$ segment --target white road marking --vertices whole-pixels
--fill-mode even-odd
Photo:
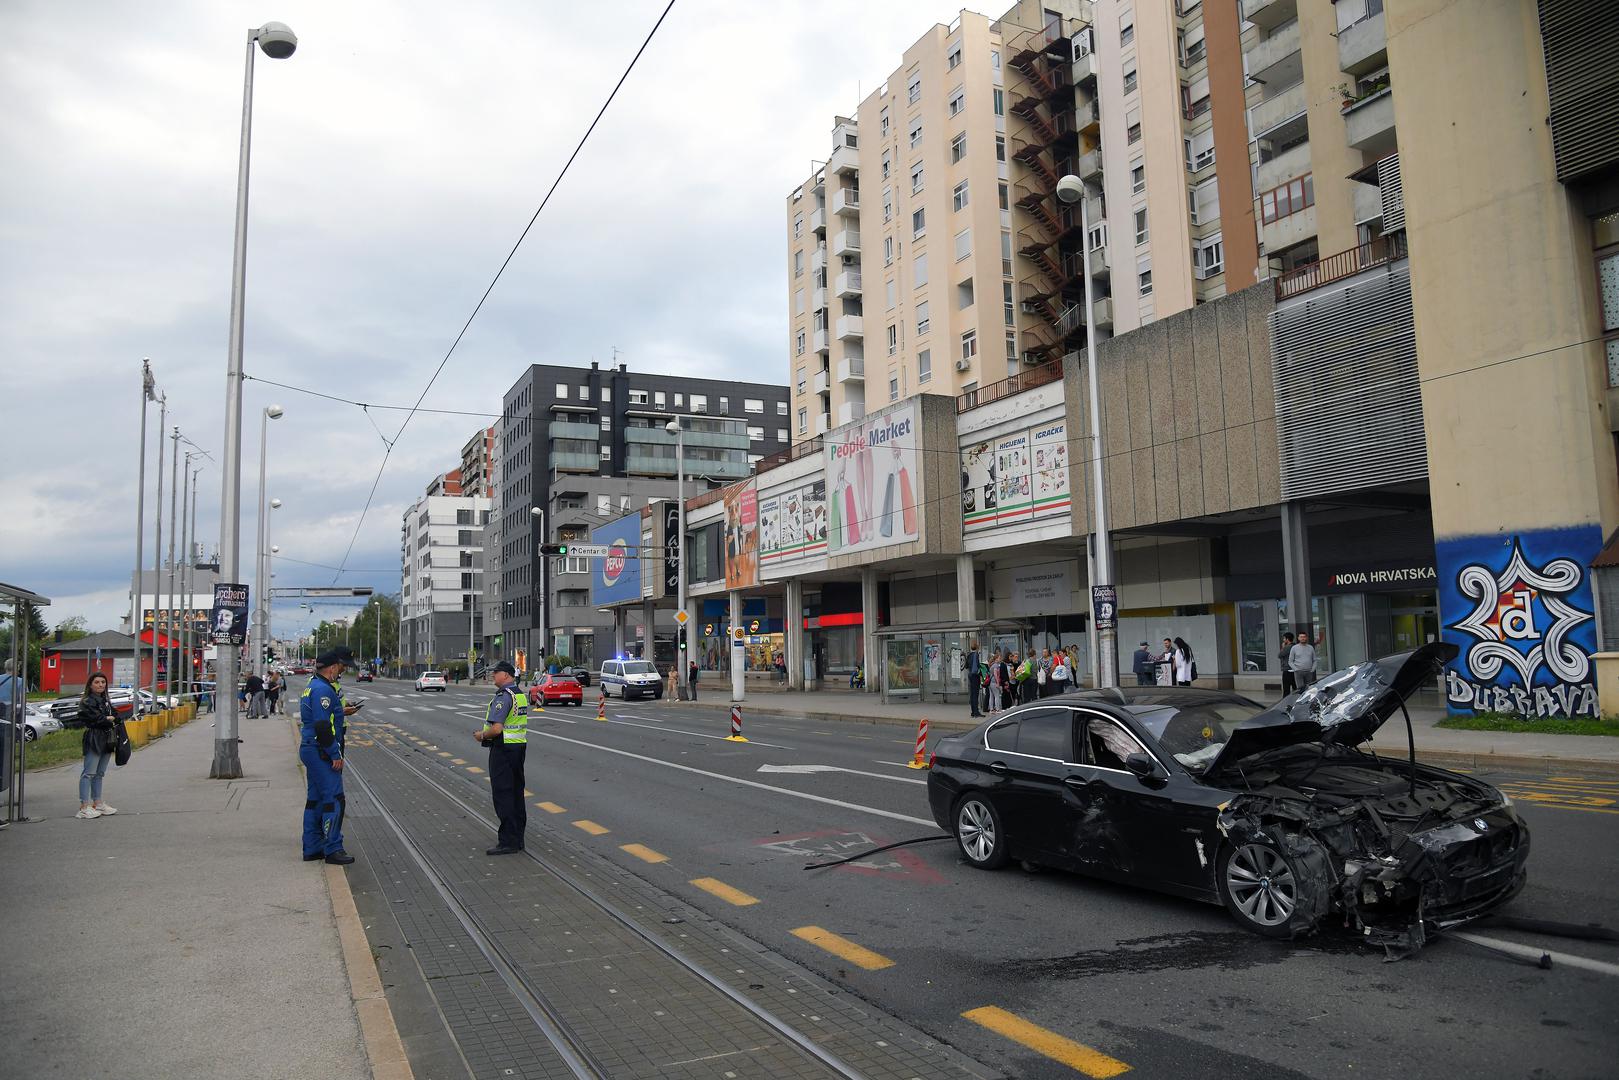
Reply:
[[[697,732],[663,726],[652,727],[648,725],[613,719],[609,717],[607,722],[622,726],[627,726],[682,734],[724,741],[725,736]],[[751,745],[791,750],[796,748],[749,739]]]
[[[931,820],[785,788],[709,771],[542,731],[536,731],[532,734],[694,774],[791,797],[937,829],[937,823]]]
[[[391,712],[403,714],[409,712],[406,708],[395,706],[390,708]]]
[[[662,723],[661,718],[640,716],[633,714],[624,714],[620,713],[619,716],[633,720],[644,720],[658,723]]]
[[[785,766],[763,765],[757,771],[762,773],[811,774],[829,772],[846,773],[893,781],[926,785],[926,780],[916,778],[861,771],[830,765],[789,765]]]
[[[1619,965],[1586,957],[1544,949],[1464,931],[1450,931],[1448,935],[1481,944],[1532,960],[1538,961],[1543,954],[1550,957],[1554,966],[1560,965],[1587,970],[1612,976],[1619,976]]]

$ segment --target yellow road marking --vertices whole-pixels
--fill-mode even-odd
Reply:
[[[598,836],[611,832],[608,828],[587,819],[581,819],[573,822],[574,826],[591,835]]]
[[[621,850],[649,863],[660,863],[668,861],[668,857],[636,842],[629,844],[621,845]]]
[[[1114,1077],[1130,1070],[1129,1065],[1112,1057],[1039,1026],[997,1007],[987,1006],[963,1012],[963,1017],[1043,1055],[1094,1078]]]
[[[532,798],[536,794],[531,790],[524,788],[524,796]]]
[[[466,768],[469,773],[480,774],[484,771],[480,767],[474,766],[467,766]]]
[[[872,971],[884,969],[894,965],[894,961],[828,930],[815,926],[806,926],[790,931],[793,935],[819,947],[863,969]]]
[[[545,801],[535,803],[536,807],[552,814],[560,814],[566,812],[565,808],[553,802]]]
[[[459,765],[465,765],[466,763],[465,759],[456,758],[452,758],[452,763]]]
[[[451,753],[446,751],[439,751],[438,756],[447,758],[451,757]]]
[[[710,894],[736,906],[749,906],[761,902],[756,898],[714,878],[691,879],[690,884],[697,887]]]

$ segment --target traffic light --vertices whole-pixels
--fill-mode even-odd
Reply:
[[[686,638],[683,634],[677,635],[678,641],[678,649],[683,652],[687,650],[688,644]]]
[[[566,556],[568,552],[568,546],[565,544],[540,544],[540,554],[546,556]]]

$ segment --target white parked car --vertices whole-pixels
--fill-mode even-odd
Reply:
[[[663,682],[655,667],[650,661],[635,659],[615,659],[605,661],[600,669],[599,678],[603,694],[610,696],[617,696],[624,700],[640,697],[662,698]]]
[[[27,741],[33,741],[41,736],[62,730],[62,725],[43,703],[28,703],[24,723],[24,736]]]
[[[446,679],[444,673],[437,671],[424,671],[416,678],[414,688],[416,692],[422,692],[428,690],[436,690],[443,693],[446,689]]]

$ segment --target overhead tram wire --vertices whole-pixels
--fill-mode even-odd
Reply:
[[[256,377],[251,375],[244,375],[243,379],[258,382],[270,386],[368,410],[402,411],[406,412],[413,411],[411,406],[382,404],[355,400],[294,385]],[[481,411],[419,408],[414,411],[426,414],[476,417],[486,419],[496,419],[500,414]]]
[[[391,442],[385,441],[387,448],[347,549],[333,580],[334,585],[344,571],[379,485],[392,451],[444,368],[560,184],[672,9],[676,0],[669,1],[577,144],[470,314],[414,404],[408,412]]]

